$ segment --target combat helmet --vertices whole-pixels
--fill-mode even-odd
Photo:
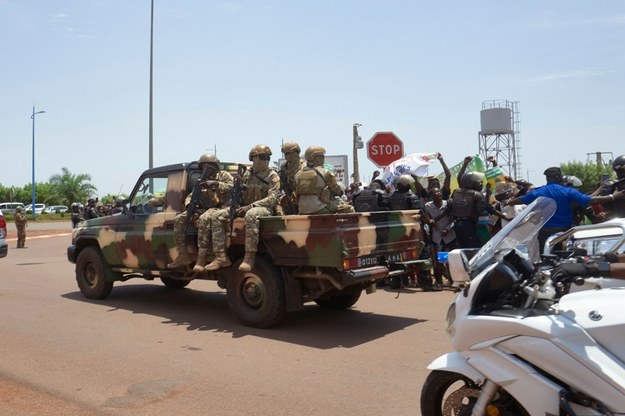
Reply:
[[[396,182],[396,186],[399,188],[407,188],[412,186],[415,182],[414,178],[410,175],[408,174],[404,174],[399,177]]]
[[[621,155],[617,157],[612,161],[612,168],[616,170],[618,166],[625,167],[625,155]]]
[[[506,194],[507,193],[513,193],[517,190],[514,188],[516,188],[514,184],[509,182],[500,182],[496,184],[494,192],[495,197]]]
[[[267,146],[262,144],[258,144],[258,145],[253,146],[249,153],[249,161],[252,161],[254,156],[258,156],[263,155],[271,156],[272,154],[271,149]]]
[[[282,145],[281,150],[283,154],[289,153],[294,151],[299,154],[300,152],[301,154],[301,149],[299,144],[295,142],[287,142]]]
[[[478,191],[482,191],[483,184],[484,174],[477,172],[470,172],[463,174],[460,183],[461,188],[466,188]]]
[[[319,146],[311,146],[306,149],[305,154],[305,160],[308,162],[312,163],[314,160],[315,156],[325,156],[326,151],[323,147]]]
[[[218,158],[214,155],[209,153],[204,153],[206,154],[201,155],[198,161],[198,166],[201,166],[200,167],[204,164],[212,165],[212,167],[216,170],[220,170],[221,168],[221,164]]]

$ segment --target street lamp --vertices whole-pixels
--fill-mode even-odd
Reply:
[[[31,192],[32,200],[32,204],[31,206],[33,219],[35,219],[36,213],[35,206],[36,200],[35,185],[35,115],[45,113],[45,111],[41,111],[35,112],[35,106],[33,106],[33,112],[31,116],[32,122],[32,188]]]
[[[358,134],[358,127],[363,126],[359,123],[354,123],[353,126],[353,169],[354,167],[353,176],[353,182],[358,183],[360,180],[358,161],[358,155],[357,150],[363,148],[362,138]]]

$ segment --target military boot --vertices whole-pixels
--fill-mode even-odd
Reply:
[[[224,252],[219,252],[215,253],[215,259],[204,268],[205,270],[209,271],[216,270],[218,269],[227,267],[231,265],[231,262],[228,256],[226,256]]]
[[[194,268],[193,266],[193,271],[196,272],[203,272],[206,265],[206,260],[208,252],[208,249],[202,248],[198,249],[198,254],[196,262]]]
[[[167,264],[167,267],[172,269],[175,268],[182,267],[188,265],[192,263],[191,259],[186,251],[181,251],[176,258],[172,263]]]
[[[255,260],[255,252],[246,252],[243,260],[241,264],[240,265],[238,270],[243,271],[251,271],[254,266]]]

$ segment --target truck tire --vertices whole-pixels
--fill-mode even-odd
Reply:
[[[331,296],[327,298],[321,298],[314,301],[321,307],[325,309],[338,310],[345,310],[356,304],[360,297],[362,293],[362,288],[359,286],[347,288],[337,294]]]
[[[161,277],[160,279],[164,285],[168,288],[173,289],[181,289],[186,287],[190,282],[190,280],[179,280],[167,277]]]
[[[228,305],[232,312],[246,325],[258,328],[267,328],[277,324],[286,316],[286,308],[284,288],[284,283],[278,270],[264,256],[257,256],[253,269],[249,272],[242,272],[237,269],[242,260],[236,262],[226,282]]]
[[[77,258],[75,272],[78,286],[81,292],[86,298],[93,299],[104,299],[109,295],[113,287],[113,282],[107,282],[105,277],[103,260],[99,248],[91,246],[83,249]]]

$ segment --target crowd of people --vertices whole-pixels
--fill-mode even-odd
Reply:
[[[226,253],[227,223],[237,216],[245,219],[245,255],[238,269],[245,271],[253,269],[258,245],[259,217],[272,215],[323,214],[419,209],[425,246],[421,258],[431,260],[432,270],[411,270],[406,279],[394,284],[419,286],[426,291],[438,291],[453,283],[444,265],[438,262],[438,253],[456,248],[479,248],[528,204],[540,196],[555,199],[557,206],[556,213],[540,232],[539,243],[541,252],[548,236],[587,221],[598,222],[625,215],[625,156],[616,157],[612,165],[617,180],[601,182],[593,194],[587,195],[577,190],[582,182],[576,177],[563,175],[559,167],[545,169],[546,185],[540,186],[508,177],[494,184],[485,181],[483,172],[466,171],[473,158],[467,155],[457,176],[459,187],[451,192],[451,173],[440,153],[436,155],[444,173],[443,182],[433,176],[423,182],[409,173],[386,181],[381,180],[379,171],[374,171],[370,184],[352,183],[346,190],[337,180],[333,171],[324,165],[325,149],[319,146],[309,146],[302,157],[300,144],[288,141],[280,147],[285,160],[278,172],[269,166],[272,152],[268,146],[260,144],[252,147],[247,157],[252,166],[235,177],[223,169],[220,160],[213,154],[203,154],[197,162],[202,174],[195,197],[190,193],[186,200],[187,208],[178,214],[174,223],[175,245],[179,255],[166,267],[171,268],[184,267],[193,263],[187,251],[184,235],[191,215],[198,221],[198,257],[193,268],[196,272],[217,270],[232,265]],[[117,201],[114,205],[102,204],[95,198],[89,198],[86,205],[75,203],[71,205],[72,225],[81,221],[121,212],[123,201]],[[487,162],[497,167],[497,161],[490,157]],[[232,187],[239,189],[238,196],[233,197]],[[150,203],[155,206],[160,202],[155,200]]]

